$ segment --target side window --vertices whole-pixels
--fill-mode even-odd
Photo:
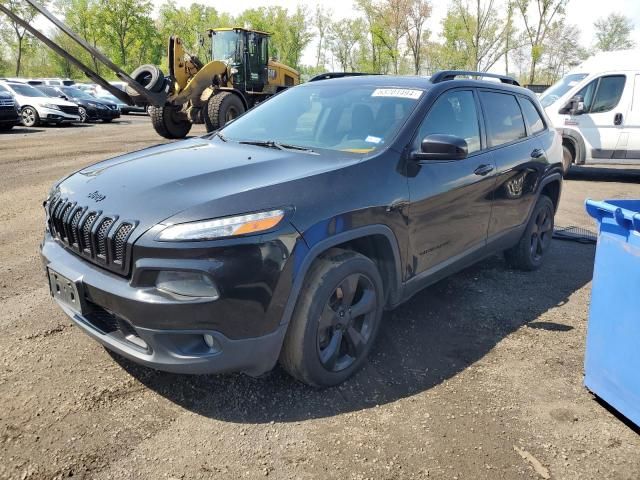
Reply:
[[[591,108],[591,113],[605,112],[611,110],[617,106],[622,95],[625,83],[625,76],[622,75],[601,77],[593,104]]]
[[[476,106],[473,93],[467,90],[448,92],[439,97],[428,113],[420,127],[414,148],[418,149],[421,142],[424,137],[431,134],[447,134],[466,139],[469,154],[481,149],[480,134]]]
[[[616,107],[623,93],[625,82],[625,75],[615,75],[611,76],[607,76],[594,80],[576,94],[582,96],[584,104],[584,113],[601,113],[611,110]]]
[[[480,96],[484,109],[486,122],[488,129],[488,139],[489,146],[493,147],[508,143],[526,137],[526,131],[523,116],[515,96],[508,94],[494,92],[482,91]]]
[[[520,101],[521,105],[527,125],[531,134],[535,134],[540,132],[545,129],[545,125],[542,119],[538,110],[529,99],[520,97]]]

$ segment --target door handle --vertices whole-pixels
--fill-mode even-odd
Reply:
[[[544,155],[544,151],[541,149],[534,149],[531,153],[531,158],[535,158],[536,159],[541,157]]]
[[[488,174],[494,170],[493,166],[488,164],[484,164],[479,166],[474,170],[474,174],[481,176],[484,176]]]
[[[623,121],[623,117],[622,113],[616,113],[614,117],[614,125],[619,126],[620,124],[621,126]]]

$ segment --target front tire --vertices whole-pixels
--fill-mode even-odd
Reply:
[[[570,148],[565,144],[562,145],[563,151],[563,177],[567,176],[571,167],[574,162],[574,154],[571,148]]]
[[[530,271],[536,270],[541,267],[545,255],[550,247],[553,234],[555,209],[552,200],[545,195],[541,195],[538,200],[523,235],[517,245],[505,251],[505,258],[510,265],[521,270]]]
[[[27,106],[21,110],[21,120],[23,125],[27,127],[37,127],[40,123],[40,119],[37,111],[33,107]]]
[[[228,91],[222,91],[211,96],[207,102],[206,110],[204,116],[207,132],[211,132],[220,129],[227,123],[235,118],[245,112],[244,104],[238,95]]]
[[[80,123],[87,123],[89,119],[88,116],[87,110],[84,107],[80,106],[79,109]]]
[[[158,134],[167,139],[180,139],[185,137],[191,129],[192,125],[188,120],[185,115],[174,107],[170,106],[158,107],[150,106],[149,113],[154,128]]]
[[[383,283],[375,263],[363,255],[346,250],[334,249],[314,262],[306,278],[294,311],[281,353],[280,362],[284,369],[297,379],[313,387],[322,388],[340,384],[361,368],[373,344],[381,322],[384,304],[384,292]]]

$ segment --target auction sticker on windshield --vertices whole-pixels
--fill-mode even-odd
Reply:
[[[422,94],[422,90],[410,89],[388,88],[379,88],[374,90],[371,96],[374,97],[393,97],[415,99],[415,100],[419,99]]]

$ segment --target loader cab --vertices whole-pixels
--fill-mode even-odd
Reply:
[[[234,86],[238,87],[246,91],[252,91],[261,92],[268,82],[268,42],[269,34],[262,32],[240,28],[222,28],[209,30],[209,35],[211,39],[211,54],[212,60],[217,60],[226,63],[230,69]]]

